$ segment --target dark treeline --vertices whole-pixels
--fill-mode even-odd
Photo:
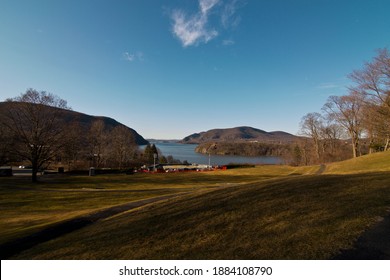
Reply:
[[[250,142],[219,142],[217,143],[203,143],[197,146],[195,150],[197,152],[205,154],[226,155],[252,156],[282,156],[288,153],[290,146],[289,144],[276,144],[272,143]]]
[[[293,142],[284,143],[250,142],[221,142],[203,143],[197,146],[195,151],[203,154],[224,155],[249,156],[273,156],[280,157],[286,164],[297,165],[306,165],[317,164],[320,162],[328,162],[345,160],[351,157],[350,152],[350,145],[349,141],[336,139],[331,142],[327,140],[321,140],[321,158],[320,160],[316,158],[316,152],[311,138],[303,137]],[[365,142],[362,149],[366,151],[367,149],[367,145]]]

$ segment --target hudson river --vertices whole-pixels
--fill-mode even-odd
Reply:
[[[267,156],[261,157],[234,156],[212,155],[211,156],[198,153],[195,152],[196,144],[165,143],[158,142],[154,143],[164,156],[172,156],[176,159],[183,161],[187,161],[190,163],[205,164],[209,164],[209,158],[211,165],[226,165],[231,163],[240,164],[280,164],[284,161],[278,157],[271,157]],[[144,146],[140,147],[144,149]]]

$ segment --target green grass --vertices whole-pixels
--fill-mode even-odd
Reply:
[[[361,233],[387,213],[390,206],[390,182],[389,153],[381,153],[341,163],[328,165],[324,175],[314,175],[320,166],[307,167],[269,166],[213,172],[166,174],[141,174],[129,176],[68,177],[48,179],[37,186],[10,178],[0,183],[1,209],[0,227],[7,228],[1,240],[11,240],[58,221],[102,208],[148,197],[177,193],[183,194],[168,200],[158,202],[105,219],[77,231],[38,245],[14,257],[24,259],[329,259],[343,249],[350,248]]]

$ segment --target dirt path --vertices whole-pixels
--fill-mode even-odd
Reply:
[[[339,255],[336,256],[332,259],[341,260],[390,260],[390,215],[387,215],[382,221],[370,228],[359,237],[355,244],[353,249],[341,251]]]
[[[325,171],[326,167],[326,165],[325,164],[321,164],[319,169],[316,171],[315,175],[320,175]]]
[[[159,201],[166,200],[170,198],[179,196],[184,193],[176,194],[156,197],[132,202],[112,207],[89,214],[73,218],[56,224],[48,228],[42,230],[38,232],[22,238],[0,245],[0,257],[2,260],[11,258],[15,255],[21,252],[31,248],[39,244],[53,239],[82,228],[98,221],[132,209],[136,208]]]

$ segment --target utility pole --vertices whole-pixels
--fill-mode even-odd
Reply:
[[[154,172],[156,172],[156,163],[157,153],[154,153],[153,157],[154,155]]]

